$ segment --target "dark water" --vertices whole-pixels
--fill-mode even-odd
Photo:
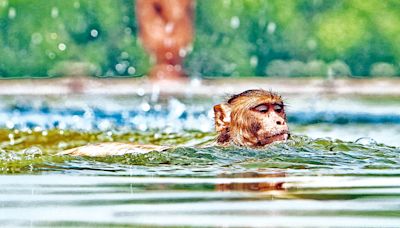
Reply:
[[[145,96],[101,97],[82,96],[66,97],[1,97],[0,114],[0,187],[0,226],[69,226],[73,227],[146,226],[179,226],[288,227],[396,227],[400,226],[400,119],[397,98],[383,98],[378,100],[362,97],[349,100],[338,97],[323,97],[317,105],[308,98],[289,98],[289,122],[294,136],[286,143],[275,144],[263,150],[257,150],[233,147],[206,147],[214,138],[211,109],[221,98],[172,97],[164,98]],[[94,142],[114,141],[171,145],[167,152],[99,158],[55,156],[61,150]]]

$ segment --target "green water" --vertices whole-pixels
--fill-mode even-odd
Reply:
[[[294,136],[288,142],[275,144],[263,149],[251,149],[247,148],[207,146],[215,138],[215,134],[195,131],[187,131],[180,133],[159,133],[155,132],[139,133],[117,133],[111,134],[107,132],[87,133],[61,130],[29,131],[10,130],[2,129],[0,133],[0,139],[2,143],[0,149],[0,169],[2,174],[34,174],[44,172],[83,170],[88,169],[113,173],[128,174],[132,171],[132,166],[141,166],[142,170],[138,175],[154,174],[158,176],[213,177],[223,174],[234,174],[238,172],[256,172],[261,169],[272,171],[299,172],[311,174],[326,174],[347,172],[356,171],[362,171],[368,174],[368,170],[395,170],[400,168],[399,148],[376,143],[362,144],[329,139],[311,139],[305,136]],[[171,149],[164,153],[154,152],[146,154],[135,154],[102,158],[59,156],[54,154],[65,149],[97,142],[113,142],[132,142],[143,144],[170,145]],[[164,171],[171,167],[169,172]]]

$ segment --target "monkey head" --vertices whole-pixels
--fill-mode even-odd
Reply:
[[[215,126],[217,133],[217,144],[226,145],[232,143],[239,146],[245,146],[255,148],[262,147],[277,141],[285,141],[289,136],[289,130],[286,121],[286,116],[282,99],[278,94],[263,90],[249,90],[233,96],[226,102],[214,106],[215,122]]]

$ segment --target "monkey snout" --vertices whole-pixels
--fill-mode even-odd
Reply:
[[[271,113],[268,117],[269,118],[264,119],[264,129],[267,131],[288,131],[288,127],[285,119],[275,113]]]
[[[282,126],[286,125],[286,120],[283,118],[279,116],[275,116],[277,117],[273,119],[275,119],[275,124],[278,125]]]
[[[288,132],[289,128],[288,130],[288,125],[286,124],[286,120],[284,120],[284,119],[280,117],[280,118],[275,120],[276,125],[275,126],[274,128],[279,131],[284,131]]]

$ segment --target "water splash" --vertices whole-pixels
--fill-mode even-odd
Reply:
[[[59,130],[54,129],[47,131],[32,131],[28,132],[7,130],[0,130],[0,136],[3,140],[1,147],[1,157],[0,170],[4,173],[19,173],[51,171],[56,172],[62,170],[76,171],[88,169],[114,173],[125,174],[134,171],[136,175],[181,176],[213,176],[222,174],[266,170],[277,172],[284,169],[286,173],[301,173],[310,175],[321,174],[341,174],[368,173],[368,170],[387,170],[390,174],[392,170],[400,169],[399,148],[376,144],[364,144],[327,139],[313,139],[303,136],[295,136],[286,143],[280,143],[272,145],[264,149],[250,149],[234,147],[224,147],[208,146],[215,138],[215,134],[196,131],[187,131],[179,133],[147,132],[120,132],[112,130],[103,132],[89,133]],[[112,141],[147,144],[171,145],[171,149],[164,153],[154,152],[146,154],[131,154],[123,156],[100,158],[80,158],[65,156],[55,156],[57,152],[65,149],[90,143]],[[9,142],[10,133],[15,143]],[[9,139],[4,141],[4,137]]]

